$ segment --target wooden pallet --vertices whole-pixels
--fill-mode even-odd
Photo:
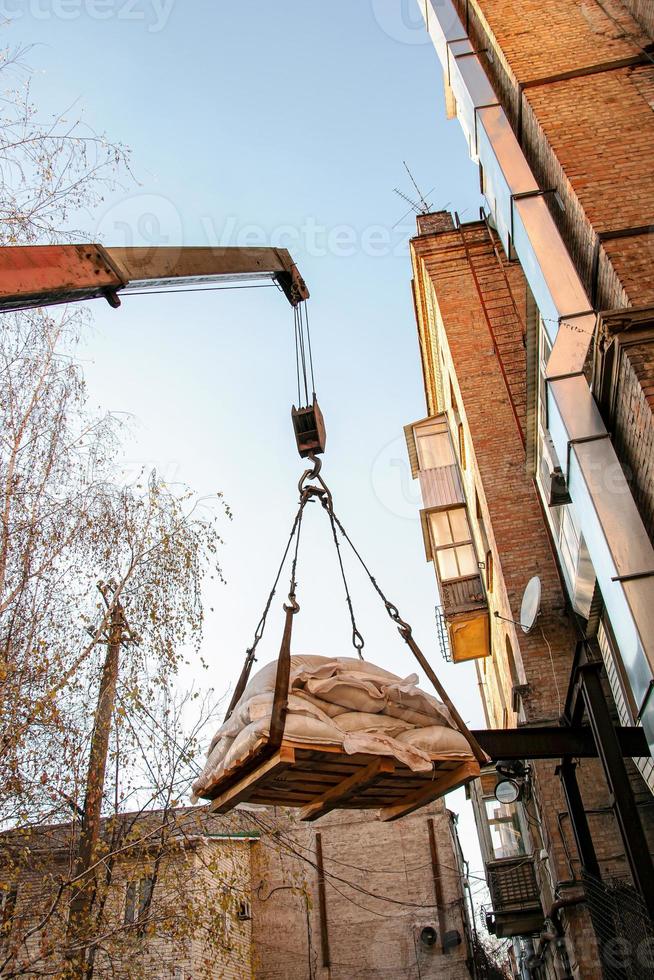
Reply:
[[[205,796],[212,800],[211,811],[223,814],[242,802],[299,808],[301,820],[314,820],[335,809],[380,809],[380,820],[388,821],[400,818],[478,777],[480,773],[479,765],[474,759],[435,761],[433,773],[416,773],[392,758],[359,754],[349,756],[336,746],[299,744],[284,740],[277,751],[272,751],[265,742],[244,762],[223,776]]]

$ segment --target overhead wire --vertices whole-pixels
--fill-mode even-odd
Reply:
[[[421,909],[438,907],[437,904],[420,902],[406,902],[387,896],[379,895],[367,889],[361,885],[350,881],[324,869],[324,875],[360,893],[375,900],[408,908],[417,908]],[[266,827],[264,822],[254,813],[248,815],[277,842],[297,858],[304,861],[319,872],[319,865],[310,858],[298,852],[296,848],[297,842],[288,840],[277,828],[276,832],[271,833],[270,828]]]

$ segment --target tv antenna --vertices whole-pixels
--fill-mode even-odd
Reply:
[[[425,215],[431,213],[433,207],[427,198],[436,188],[431,188],[427,193],[427,195],[423,195],[406,161],[402,161],[406,170],[418,196],[417,201],[398,188],[394,188],[394,192],[407,203],[410,205],[410,209],[395,223],[394,228],[403,221],[410,212],[420,215]]]

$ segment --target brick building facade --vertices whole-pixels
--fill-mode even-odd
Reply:
[[[448,111],[459,119],[479,170],[486,206],[480,221],[462,225],[444,213],[420,216],[412,250],[415,299],[428,417],[407,427],[408,454],[423,495],[422,527],[428,559],[434,562],[442,600],[437,615],[444,653],[456,661],[473,660],[489,727],[544,726],[570,722],[569,680],[575,663],[602,679],[604,706],[622,726],[641,726],[651,749],[654,744],[654,555],[653,404],[654,392],[654,174],[650,150],[654,133],[652,5],[614,0],[555,0],[509,6],[501,0],[418,0],[443,67]],[[649,868],[653,777],[650,759],[626,760],[626,793],[611,795],[599,761],[534,761],[523,800],[503,807],[493,798],[495,775],[487,774],[472,792],[494,909],[488,923],[498,934],[516,937],[516,967],[524,977],[651,975],[648,925],[639,930],[616,922],[631,900],[645,924],[652,914],[652,896],[633,856],[637,849]],[[528,633],[521,628],[525,588],[535,578],[528,594],[540,612]],[[631,805],[634,848],[620,809]],[[617,941],[626,943],[616,966],[608,947]],[[507,885],[521,888],[520,902],[507,901]],[[582,800],[570,803],[577,786]]]
[[[104,849],[96,904],[102,904],[102,917],[95,930],[94,976],[154,980],[247,980],[309,980],[393,977],[458,980],[468,978],[471,952],[469,904],[464,889],[466,873],[456,838],[455,820],[440,801],[396,823],[380,823],[368,812],[351,811],[329,814],[313,824],[297,823],[291,811],[243,806],[227,816],[211,815],[206,807],[137,815],[129,813],[103,823]],[[3,919],[0,941],[0,975],[38,977],[58,975],[65,941],[67,903],[61,884],[69,879],[75,856],[75,830],[69,825],[0,836],[0,889]]]

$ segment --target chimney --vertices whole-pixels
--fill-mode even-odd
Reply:
[[[454,223],[453,218],[449,211],[440,211],[428,214],[417,214],[417,227],[419,236],[450,231],[454,229]]]

